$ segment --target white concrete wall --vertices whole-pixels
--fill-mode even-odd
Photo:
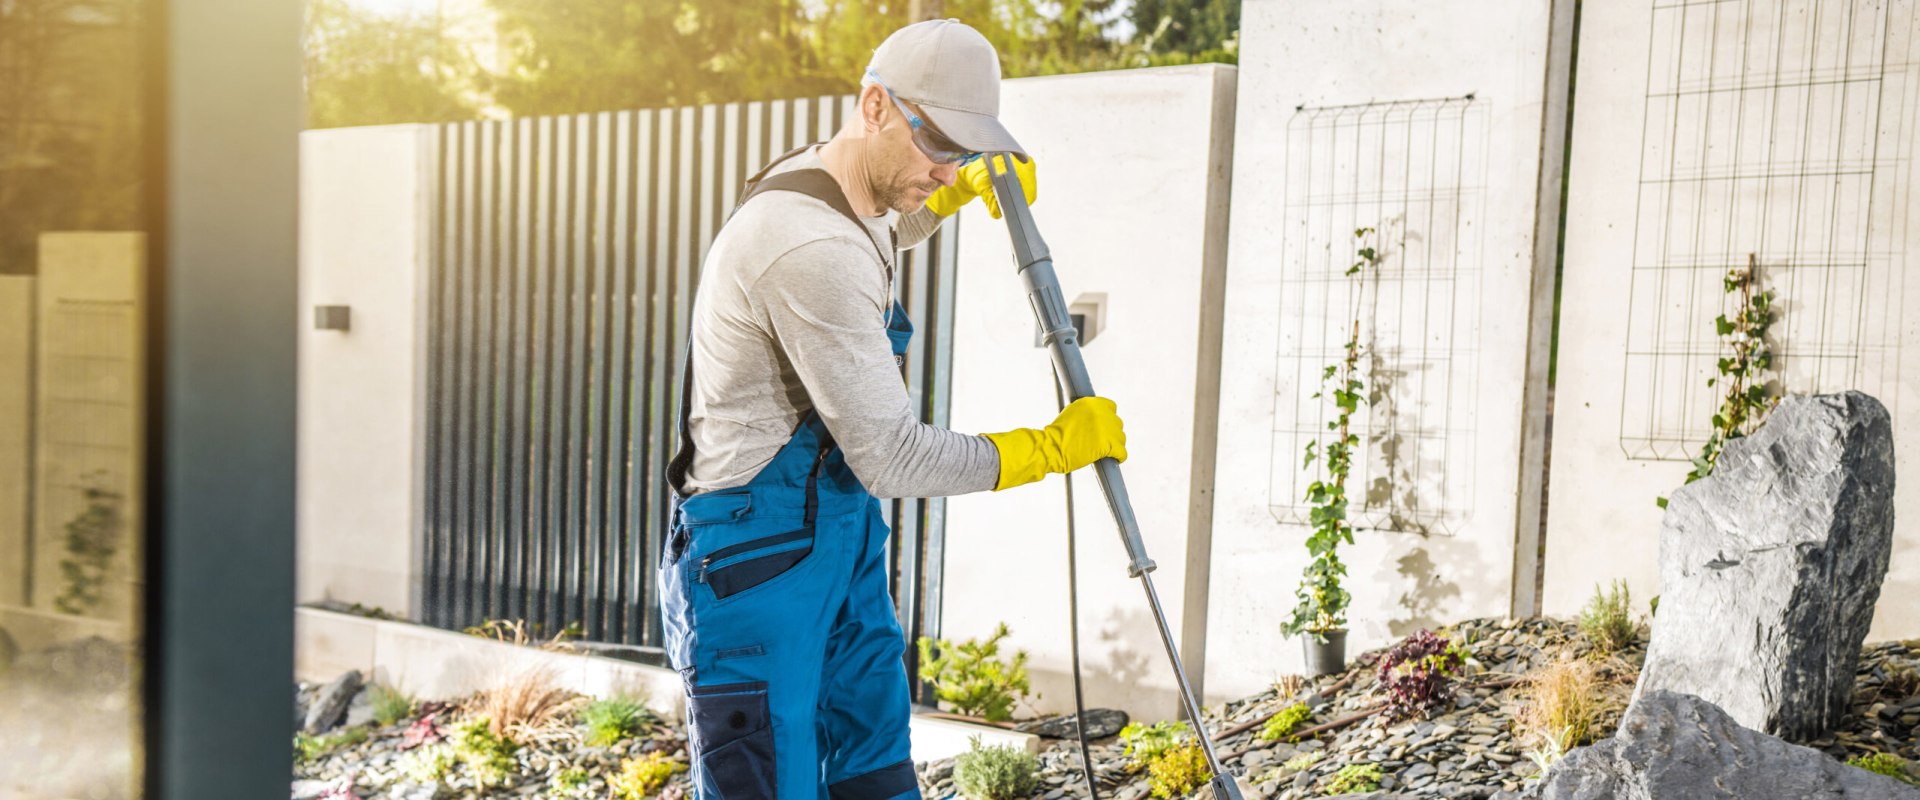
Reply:
[[[1156,570],[1155,582],[1194,678],[1203,674],[1216,343],[1223,249],[1235,69],[1199,66],[1014,80],[1004,84],[1002,118],[1037,159],[1036,221],[1053,254],[1065,296],[1106,293],[1105,329],[1083,349],[1096,391],[1115,400],[1127,424],[1129,460],[1123,468]],[[1056,476],[1024,488],[952,498],[948,507],[942,633],[956,639],[987,636],[1001,620],[1014,631],[1006,646],[1028,651],[1038,710],[1072,710],[1063,479]],[[1034,346],[1035,322],[1012,258],[1007,229],[977,204],[962,212],[954,332],[952,429],[989,432],[1046,425],[1057,413],[1048,352]],[[1127,560],[1097,480],[1089,473],[1075,481],[1083,661],[1089,705],[1119,707],[1146,718],[1170,718],[1177,708],[1173,674],[1138,581],[1127,578]]]
[[[1565,113],[1547,75],[1566,58],[1551,43],[1568,39],[1571,4],[1536,0],[1488,6],[1476,0],[1319,2],[1248,1],[1244,4],[1214,524],[1207,681],[1209,700],[1242,696],[1303,668],[1300,644],[1279,631],[1308,558],[1302,496],[1317,472],[1301,470],[1301,448],[1329,419],[1318,392],[1319,368],[1338,359],[1349,325],[1350,283],[1339,274],[1355,260],[1354,228],[1380,227],[1386,258],[1366,299],[1362,334],[1373,350],[1363,374],[1374,394],[1355,419],[1363,439],[1350,484],[1357,541],[1341,550],[1350,572],[1349,655],[1425,627],[1471,617],[1505,615],[1526,598],[1526,532],[1538,530],[1537,496],[1524,483],[1541,456],[1542,399],[1526,393],[1543,376],[1551,297],[1552,213],[1560,157],[1553,122]]]
[[[422,124],[304,132],[302,136],[297,523],[298,545],[297,597],[301,602],[328,599],[359,603],[411,617],[420,568],[415,549],[424,399],[433,128]],[[352,325],[348,331],[314,329],[315,305],[349,305]]]
[[[32,276],[0,276],[0,605],[27,605],[29,506],[31,486],[32,385],[32,356],[34,321],[34,280]]]
[[[69,558],[65,526],[89,508],[88,489],[99,489],[117,495],[118,532],[98,603],[85,609],[85,617],[123,622],[138,619],[144,579],[142,551],[145,399],[146,239],[138,232],[44,232],[39,239],[36,324],[35,452],[32,608],[50,612],[67,589],[60,564]]]
[[[1920,221],[1913,162],[1920,88],[1911,71],[1917,40],[1914,2],[1761,3],[1742,1],[1703,5],[1587,2],[1584,13],[1569,205],[1544,598],[1547,613],[1573,614],[1600,583],[1625,578],[1639,607],[1659,591],[1657,561],[1660,514],[1653,500],[1681,484],[1718,401],[1706,384],[1720,348],[1711,320],[1722,311],[1721,275],[1755,253],[1765,283],[1779,293],[1778,350],[1788,389],[1803,392],[1857,388],[1879,398],[1893,414],[1898,468],[1895,547],[1870,639],[1920,636],[1920,483],[1911,476],[1920,454],[1920,286],[1907,237]]]

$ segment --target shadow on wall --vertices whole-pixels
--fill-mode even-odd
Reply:
[[[1421,518],[1423,493],[1439,493],[1439,487],[1422,486],[1417,475],[1438,475],[1445,466],[1439,459],[1429,458],[1420,463],[1422,450],[1415,441],[1410,447],[1405,430],[1418,424],[1417,410],[1403,410],[1396,386],[1414,372],[1428,372],[1432,366],[1403,359],[1398,351],[1386,353],[1371,345],[1368,350],[1369,372],[1369,421],[1374,433],[1367,437],[1365,457],[1369,459],[1370,478],[1365,489],[1363,511],[1383,510],[1390,530],[1425,534],[1430,532]]]
[[[1423,544],[1397,558],[1396,573],[1407,587],[1397,600],[1397,606],[1404,614],[1388,621],[1388,632],[1397,639],[1421,629],[1429,629],[1455,621],[1438,618],[1439,610],[1449,607],[1462,596],[1460,585],[1445,578],[1445,570],[1434,561],[1431,552],[1434,548],[1447,549],[1455,543],[1451,538],[1423,536]]]

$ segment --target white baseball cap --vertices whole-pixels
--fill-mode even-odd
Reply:
[[[955,19],[924,21],[903,27],[888,37],[875,51],[868,68],[895,95],[918,105],[940,132],[962,147],[975,152],[1013,152],[1025,160],[1027,154],[998,119],[1001,73],[997,54],[990,42],[977,30]]]

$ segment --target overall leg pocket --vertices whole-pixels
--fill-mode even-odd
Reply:
[[[754,539],[715,550],[701,559],[696,576],[696,582],[707,584],[720,600],[764,584],[792,569],[812,552],[815,531],[809,528]]]
[[[689,700],[690,732],[694,739],[694,752],[703,772],[702,793],[728,800],[748,798],[772,798],[776,796],[776,761],[766,682],[750,682],[692,688]]]

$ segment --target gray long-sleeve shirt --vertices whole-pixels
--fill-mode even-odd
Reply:
[[[828,205],[798,192],[765,192],[743,207],[725,224],[705,259],[692,317],[694,371],[689,422],[695,454],[686,483],[695,493],[743,485],[753,478],[792,436],[807,411],[817,410],[858,479],[877,497],[936,497],[993,489],[999,477],[998,451],[989,440],[920,423],[913,410],[885,332],[893,277],[870,240]],[[897,227],[901,247],[912,247],[931,235],[941,220],[925,208],[903,217],[893,211],[865,221],[874,238],[884,247]],[[816,148],[778,165],[773,172],[823,167]]]

